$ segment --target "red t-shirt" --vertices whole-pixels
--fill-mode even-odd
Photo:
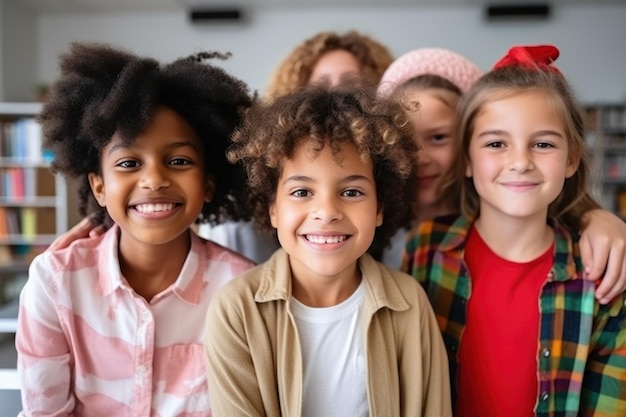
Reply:
[[[465,259],[471,279],[471,294],[467,309],[467,322],[462,338],[459,353],[458,398],[455,415],[459,417],[534,417],[534,407],[538,396],[537,367],[537,352],[539,344],[539,295],[553,264],[553,249],[552,245],[541,257],[527,263],[516,263],[500,258],[484,242],[476,230],[472,227],[466,243]]]

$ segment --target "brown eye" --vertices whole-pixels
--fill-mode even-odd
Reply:
[[[304,189],[300,189],[293,192],[290,194],[296,197],[306,197],[310,196],[310,192],[309,191]]]
[[[124,160],[116,165],[122,168],[135,168],[139,165],[137,161],[131,160]]]

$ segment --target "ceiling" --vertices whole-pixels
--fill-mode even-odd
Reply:
[[[260,9],[275,7],[333,7],[338,6],[351,7],[374,6],[409,6],[413,5],[434,6],[460,6],[490,4],[513,4],[517,5],[541,3],[541,0],[10,0],[15,3],[27,8],[36,13],[97,13],[143,11],[165,11],[188,10],[194,8],[206,8],[225,9],[229,8]],[[626,3],[626,0],[547,0],[542,3],[561,4],[590,4]]]

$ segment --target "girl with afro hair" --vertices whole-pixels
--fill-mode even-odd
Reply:
[[[44,146],[54,152],[53,171],[80,180],[80,215],[96,212],[92,221],[109,229],[105,233],[93,238],[76,240],[68,248],[45,251],[32,262],[28,281],[21,293],[17,335],[18,369],[22,385],[23,416],[62,415],[80,416],[101,413],[112,416],[159,415],[210,415],[203,347],[203,325],[208,302],[223,284],[253,265],[249,260],[210,241],[202,240],[189,227],[196,221],[217,223],[230,219],[250,218],[242,202],[245,188],[241,167],[228,163],[225,152],[231,136],[252,100],[244,83],[205,61],[226,56],[215,53],[201,53],[166,64],[103,44],[74,44],[60,59],[60,77],[53,85],[39,117],[44,133]]]

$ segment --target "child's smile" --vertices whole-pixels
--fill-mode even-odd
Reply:
[[[139,216],[148,219],[154,220],[167,218],[175,214],[178,209],[182,207],[182,203],[168,203],[158,202],[156,203],[143,203],[135,204],[130,206],[131,210],[135,210]]]
[[[324,235],[306,234],[305,237],[310,243],[322,245],[335,244],[341,243],[347,240],[350,237],[346,235]]]

